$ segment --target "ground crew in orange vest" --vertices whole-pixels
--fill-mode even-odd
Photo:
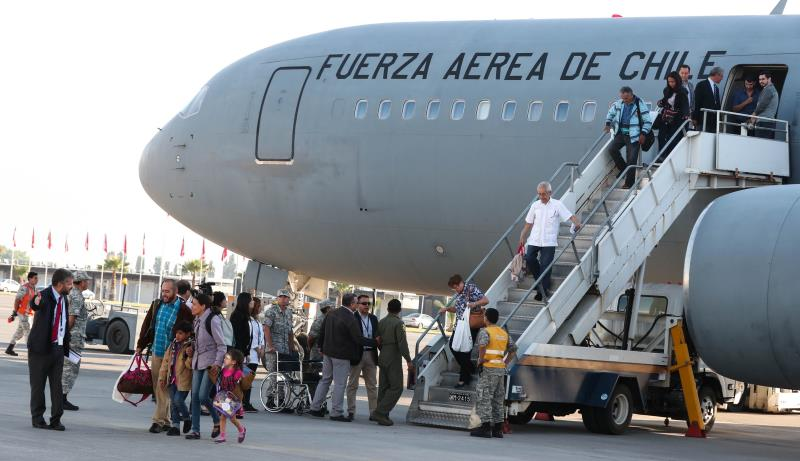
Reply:
[[[17,356],[18,354],[13,350],[16,344],[24,335],[26,344],[28,336],[30,332],[30,324],[28,318],[33,313],[29,305],[30,301],[36,294],[36,285],[38,282],[38,274],[35,272],[28,272],[28,282],[20,287],[14,301],[14,307],[12,314],[9,318],[9,324],[15,317],[19,318],[18,326],[5,352],[8,355]]]
[[[502,438],[504,434],[502,428],[504,417],[505,383],[506,366],[515,356],[517,348],[513,340],[506,330],[496,325],[499,318],[499,312],[493,308],[487,308],[484,314],[486,325],[478,334],[476,343],[479,347],[479,355],[478,366],[482,367],[477,387],[477,412],[482,424],[471,432],[470,436],[489,438],[493,437]]]

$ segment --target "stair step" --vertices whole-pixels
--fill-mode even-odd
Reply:
[[[585,236],[582,231],[576,238],[574,242],[576,247],[579,251],[586,250],[592,246],[593,242],[592,236],[587,233]],[[566,246],[570,243],[572,235],[568,235],[566,236],[558,236],[558,247],[562,248]]]
[[[519,289],[526,291],[533,285],[534,279],[530,274],[523,279],[518,282],[517,287]],[[551,280],[552,286],[554,291],[556,287],[560,286],[566,278],[565,276],[560,276],[552,275]],[[509,301],[511,301],[510,296],[510,290],[509,293]],[[518,301],[521,298],[517,298]]]
[[[420,425],[434,426],[461,429],[470,429],[475,426],[479,425],[479,420],[475,421],[478,416],[471,414],[466,414],[463,412],[451,412],[450,406],[439,404],[428,404],[421,402],[419,404],[421,408],[409,412],[407,418],[407,422]]]
[[[434,386],[429,389],[428,400],[424,403],[432,403],[454,405],[465,407],[472,407],[475,403],[477,396],[476,388],[477,382],[475,379],[468,387],[456,389],[452,387]]]
[[[474,401],[469,404],[453,403],[422,401],[421,401],[420,400],[419,405],[420,410],[424,411],[442,413],[453,415],[460,415],[467,416],[471,415],[474,410]]]
[[[584,224],[583,228],[578,235],[579,237],[592,238],[603,226],[599,224],[590,223],[588,224]],[[567,237],[571,237],[572,235],[570,232],[570,223],[562,223],[559,232],[559,236]]]
[[[533,300],[533,294],[528,302],[527,301],[520,306],[516,313],[517,315],[534,316],[540,311],[543,306],[543,303]],[[495,307],[501,316],[508,316],[516,306],[517,302],[500,301],[502,302],[497,302]]]
[[[508,293],[508,297],[506,301],[512,303],[516,304],[518,302],[524,297],[528,290],[528,288],[510,288],[507,293]],[[534,298],[536,294],[535,292],[532,292],[525,301],[526,304],[530,304],[535,306],[542,305],[541,301],[536,301]],[[551,287],[551,292],[555,292],[560,285],[563,279],[559,278],[558,283],[553,283]]]
[[[517,314],[509,320],[504,326],[510,331],[516,331],[520,330],[524,331],[530,324],[535,318],[535,316],[529,315],[521,315]],[[501,324],[505,321],[506,317],[501,315],[500,320]]]
[[[440,374],[441,378],[438,386],[445,388],[451,388],[457,384],[461,374],[457,371],[445,371]],[[473,374],[471,383],[463,389],[468,390],[474,389],[478,379],[478,374]]]

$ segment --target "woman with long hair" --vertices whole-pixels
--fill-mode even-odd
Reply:
[[[261,323],[257,320],[261,311],[262,303],[260,298],[254,297],[252,300],[252,307],[250,311],[249,323],[251,343],[249,355],[246,358],[246,366],[255,374],[264,351],[264,346],[265,342],[263,329]],[[244,392],[243,405],[244,411],[250,413],[256,413],[258,410],[252,404],[250,400],[251,394],[251,390],[249,389]]]
[[[658,138],[659,150],[661,153],[655,161],[657,163],[662,162],[674,148],[683,136],[682,132],[675,135],[681,125],[689,116],[689,107],[688,96],[682,85],[682,80],[678,72],[674,71],[668,74],[666,78],[667,84],[663,91],[663,98],[658,101],[658,105],[662,110],[658,117],[656,125],[659,127]],[[667,144],[674,134],[675,138],[667,147]]]
[[[208,377],[209,372],[212,368],[218,372],[221,368],[226,351],[222,330],[221,317],[214,313],[211,306],[212,302],[209,296],[201,294],[196,297],[192,306],[192,313],[195,317],[193,327],[196,342],[190,347],[191,351],[187,351],[187,355],[192,356],[192,376],[191,415],[192,419],[191,432],[186,435],[186,439],[200,439],[200,428],[201,404],[205,406],[211,414],[214,425],[211,435],[212,439],[220,434],[219,417],[213,407],[211,399],[211,391],[215,384]]]
[[[253,306],[253,298],[251,294],[246,292],[242,292],[237,297],[233,312],[229,318],[233,328],[234,344],[234,348],[240,351],[246,358],[250,353],[250,346],[251,340],[249,320],[250,318],[250,312]]]

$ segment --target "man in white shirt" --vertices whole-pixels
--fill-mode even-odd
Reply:
[[[574,224],[575,231],[579,230],[582,225],[576,216],[566,208],[564,204],[556,199],[552,199],[552,185],[548,182],[541,182],[537,187],[537,193],[539,200],[533,203],[525,219],[525,224],[520,236],[520,245],[526,245],[526,261],[528,269],[536,280],[540,277],[542,268],[547,268],[553,261],[555,250],[558,245],[559,223],[569,220]],[[538,301],[550,296],[550,271],[548,271],[537,289],[538,293],[534,298]]]

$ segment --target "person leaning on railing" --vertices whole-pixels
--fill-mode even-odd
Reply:
[[[762,88],[753,116],[750,120],[750,124],[756,124],[755,136],[761,138],[774,139],[776,122],[767,120],[757,120],[756,117],[775,118],[777,114],[777,110],[779,102],[779,96],[775,87],[772,82],[772,74],[767,71],[761,71],[758,76],[758,81]]]

